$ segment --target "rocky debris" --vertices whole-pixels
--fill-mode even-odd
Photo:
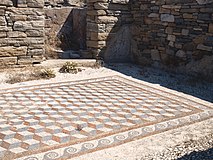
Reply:
[[[62,59],[75,59],[80,58],[80,55],[78,51],[69,50],[65,51],[60,50],[56,50],[56,52],[60,55],[58,56]]]
[[[141,157],[141,160],[212,160],[213,156],[213,134],[210,134],[210,135],[203,137],[197,140],[194,140],[186,141],[173,147],[170,147],[163,151],[163,152],[152,154],[146,155],[148,156]]]

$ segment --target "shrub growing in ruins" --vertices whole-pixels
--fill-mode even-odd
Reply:
[[[71,62],[67,62],[60,68],[59,72],[64,73],[70,73],[75,74],[81,71],[81,69],[79,68],[77,68],[77,63]]]
[[[43,78],[48,78],[46,79],[53,78],[56,76],[56,75],[52,69],[45,69],[41,70],[40,76]]]

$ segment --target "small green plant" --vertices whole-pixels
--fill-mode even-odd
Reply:
[[[60,68],[59,72],[64,73],[71,73],[75,74],[81,71],[81,69],[79,68],[77,68],[77,64],[73,62],[67,62]]]
[[[52,69],[45,69],[41,70],[40,76],[43,78],[49,78],[47,79],[51,78],[54,78],[56,75]]]

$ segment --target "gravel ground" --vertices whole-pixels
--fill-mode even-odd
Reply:
[[[213,89],[213,83],[208,82],[206,81],[202,81],[200,78],[187,76],[188,75],[183,75],[156,69],[147,67],[142,67],[130,64],[115,64],[117,65],[112,65],[104,67],[98,69],[88,68],[84,68],[83,71],[76,74],[66,74],[58,72],[59,68],[54,68],[56,73],[56,77],[48,80],[37,80],[19,83],[13,84],[8,84],[5,82],[8,77],[9,71],[5,71],[0,73],[0,88],[7,88],[28,85],[45,83],[58,82],[76,80],[80,80],[84,79],[102,77],[106,76],[119,75],[125,75],[154,84],[157,84],[162,86],[168,88],[181,92],[185,93],[210,102],[213,102],[213,95],[212,97]]]
[[[168,148],[162,152],[149,155],[143,157],[142,156],[140,160],[213,160],[213,134],[210,134],[210,135],[203,137],[197,140],[194,140],[186,141],[173,147],[169,148]]]
[[[164,87],[191,95],[204,100],[211,102],[213,102],[213,94],[212,96],[213,90],[213,80],[202,80],[201,77],[195,77],[176,73],[157,69],[157,68],[144,67],[140,67],[135,65],[125,64],[126,65],[119,64],[121,65],[112,65],[108,67],[111,68],[111,69],[134,78],[154,84],[158,84]]]

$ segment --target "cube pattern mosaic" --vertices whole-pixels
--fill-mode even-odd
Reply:
[[[61,145],[69,145],[95,138],[113,135],[123,132],[160,123],[204,112],[204,108],[210,108],[196,102],[182,101],[180,97],[144,85],[118,77],[106,77],[106,78],[87,80],[78,82],[67,82],[54,84],[31,86],[0,91],[0,154],[1,158],[9,156],[16,157],[27,155],[29,151],[31,152],[53,147],[61,147]],[[211,116],[209,111],[206,116]]]

